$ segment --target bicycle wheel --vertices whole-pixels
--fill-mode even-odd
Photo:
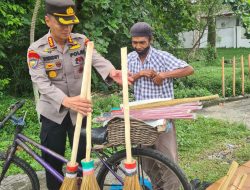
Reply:
[[[39,181],[37,175],[34,170],[30,167],[28,163],[21,159],[15,156],[14,156],[12,160],[9,168],[2,181],[0,181],[0,190],[39,190],[40,186]],[[2,172],[2,168],[6,158],[5,154],[1,153],[0,154],[0,173]]]
[[[190,190],[191,188],[189,183],[187,179],[181,169],[172,161],[157,150],[140,148],[133,148],[132,150],[133,158],[137,160],[137,169],[138,175],[140,179],[140,182],[144,190],[158,189],[161,190]],[[116,178],[109,170],[104,164],[100,169],[97,176],[97,180],[101,189],[105,190],[120,189],[122,190],[122,186],[120,182]],[[107,162],[114,172],[123,179],[125,178],[124,167],[122,161],[126,159],[126,154],[125,150],[115,153],[114,155],[107,159]]]

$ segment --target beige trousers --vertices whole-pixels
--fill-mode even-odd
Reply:
[[[176,176],[169,170],[165,168],[161,168],[160,165],[153,161],[148,159],[143,159],[143,169],[147,174],[150,178],[153,187],[155,188],[156,190],[157,186],[162,188],[159,189],[170,190],[175,190],[179,188],[179,182]],[[177,163],[178,160],[177,151],[176,130],[174,124],[171,122],[170,124],[171,126],[167,131],[161,134],[160,134],[153,147],[149,147],[159,151],[165,155],[176,163]]]

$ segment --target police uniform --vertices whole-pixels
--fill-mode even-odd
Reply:
[[[86,45],[89,40],[86,36],[81,34],[71,33],[63,49],[58,45],[57,44],[50,32],[29,46],[27,57],[29,71],[32,81],[38,88],[40,96],[37,107],[37,111],[41,116],[42,127],[40,136],[41,140],[41,144],[58,153],[64,156],[67,133],[71,146],[73,141],[74,128],[77,114],[75,111],[65,108],[62,104],[63,100],[66,96],[71,97],[80,95],[82,79]],[[74,12],[75,3],[71,0],[60,1],[62,0],[46,0],[46,13],[54,16],[59,23],[66,25],[80,23]],[[92,62],[93,66],[104,80],[107,78],[111,70],[114,69],[113,65],[94,50]],[[54,190],[59,189],[61,184],[52,176],[46,171],[47,187]],[[42,154],[43,158],[51,165],[62,174],[62,163],[43,153]],[[85,155],[86,139],[80,139],[80,141],[77,159],[78,163]],[[85,126],[86,121],[84,118],[83,122],[83,126]]]

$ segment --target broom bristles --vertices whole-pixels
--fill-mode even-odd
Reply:
[[[131,176],[126,176],[124,181],[124,185],[123,190],[142,190],[142,188],[140,184],[139,179],[137,174],[135,174]]]
[[[60,188],[60,190],[78,190],[77,178],[73,178],[65,177],[63,182]]]
[[[80,190],[100,190],[100,188],[97,182],[94,172],[91,172],[93,173],[86,176],[83,176],[82,182]]]
[[[79,188],[78,189],[77,178],[77,174],[78,164],[74,165],[76,166],[71,166],[68,162],[66,169],[66,176],[65,176],[62,184],[60,188],[60,190],[78,190]]]
[[[136,161],[134,160],[133,159],[132,163],[128,163],[124,162],[125,169],[126,173],[126,178],[125,176],[123,190],[142,190],[142,187],[141,187],[137,173],[136,165]]]
[[[94,172],[94,162],[95,161],[91,160],[89,162],[85,160],[83,160],[81,161],[83,170],[83,175],[82,182],[80,190],[100,190],[100,188],[97,182]]]

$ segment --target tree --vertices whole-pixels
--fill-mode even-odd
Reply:
[[[117,68],[120,68],[120,47],[126,46],[130,47],[130,40],[129,29],[136,21],[145,21],[152,25],[155,31],[154,40],[156,46],[173,51],[178,46],[179,42],[178,33],[190,30],[195,24],[194,9],[187,0],[122,0],[118,1],[106,0],[75,0],[77,7],[77,14],[80,20],[80,24],[74,27],[74,32],[83,33],[95,42],[95,46],[99,52],[103,54],[108,59],[112,61]],[[35,0],[18,1],[12,0],[4,0],[0,2],[0,26],[0,52],[3,58],[1,63],[4,67],[5,72],[1,72],[0,77],[11,78],[10,91],[14,94],[32,93],[32,87],[26,61],[26,55],[29,44],[29,38],[30,24],[35,3]],[[44,23],[44,0],[39,11],[39,17],[37,18],[36,27],[35,40],[47,33],[48,29]],[[1,36],[7,33],[11,35]],[[6,28],[6,23],[9,23]]]
[[[216,46],[216,16],[220,10],[221,10],[223,1],[221,0],[196,0],[194,6],[197,11],[196,15],[197,21],[196,27],[195,30],[199,32],[197,32],[196,40],[194,44],[189,53],[189,59],[196,56],[195,55],[196,51],[200,44],[200,41],[204,34],[206,30],[208,31],[207,40],[207,52],[208,50],[210,55],[209,55],[211,59],[216,59],[217,55]]]
[[[230,4],[232,8],[232,9],[235,13],[235,14],[239,16],[242,21],[243,25],[243,26],[246,30],[246,34],[245,32],[246,37],[250,39],[250,0],[224,0],[224,3]]]
[[[9,83],[10,79],[10,78],[19,77],[18,75],[17,77],[17,69],[19,65],[16,68],[16,64],[20,64],[14,61],[20,51],[18,48],[17,44],[20,44],[21,40],[20,39],[20,28],[22,28],[27,20],[25,20],[25,14],[27,14],[26,10],[21,6],[17,4],[16,4],[12,1],[1,1],[0,4],[0,60],[1,58],[0,67],[1,71],[0,78],[0,91]]]

